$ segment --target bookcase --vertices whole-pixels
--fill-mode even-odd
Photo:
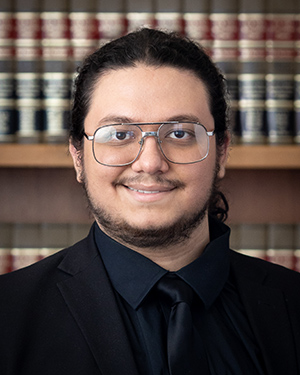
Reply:
[[[0,0],[0,219],[0,223],[89,223],[93,220],[88,213],[83,192],[76,179],[65,138],[65,126],[70,92],[68,84],[77,63],[84,54],[110,39],[143,24],[150,26],[175,30],[201,42],[225,73],[231,97],[233,130],[239,142],[232,145],[225,178],[222,182],[222,188],[229,201],[230,209],[228,222],[233,225],[244,223],[264,224],[269,223],[295,224],[300,223],[300,8],[299,0],[287,0],[283,3],[275,0],[205,0],[201,1],[189,0],[109,0],[67,0],[15,0],[11,2]],[[36,20],[37,34],[12,33],[11,28],[5,35],[5,27],[13,18],[15,14],[21,25],[25,25],[28,33],[31,15]],[[19,103],[20,128],[16,138],[15,130],[6,122],[16,115],[14,104]],[[22,70],[21,74],[14,76],[11,62],[26,50],[27,58],[18,62],[17,68]],[[13,97],[12,83],[17,78],[20,91],[29,97]],[[42,49],[44,76],[36,59]],[[44,129],[36,128],[36,123],[41,122],[42,115],[48,121]],[[266,36],[266,30],[275,30],[275,25],[280,28],[280,36],[270,32]],[[39,92],[36,79],[42,81],[44,92]],[[45,26],[39,31],[40,21]],[[29,74],[23,83],[24,74]],[[18,53],[11,52],[15,47]]]

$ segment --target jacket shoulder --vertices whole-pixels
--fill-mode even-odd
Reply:
[[[277,264],[271,263],[271,262],[253,257],[239,253],[231,249],[230,255],[232,270],[241,277],[245,277],[254,281],[259,281],[266,285],[272,286],[275,288],[279,288],[283,289],[286,288],[295,290],[300,288],[300,273]]]

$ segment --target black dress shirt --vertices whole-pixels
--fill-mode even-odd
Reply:
[[[264,374],[261,358],[236,288],[234,279],[230,272],[229,251],[229,241],[230,229],[225,225],[210,218],[210,242],[200,257],[175,273],[190,285],[199,297],[199,303],[193,312],[197,327],[203,346],[198,349],[203,351],[207,361],[210,375],[239,375],[243,374],[260,375]],[[168,271],[158,265],[142,255],[116,242],[106,235],[96,225],[95,236],[96,243],[115,291],[116,295],[140,370],[143,375],[168,375],[165,348],[165,340],[166,324],[162,308],[156,296],[154,286]]]

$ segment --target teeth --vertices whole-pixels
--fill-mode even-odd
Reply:
[[[147,191],[135,189],[134,188],[128,187],[130,190],[135,191],[141,193],[148,194],[152,194],[159,193],[159,191]]]

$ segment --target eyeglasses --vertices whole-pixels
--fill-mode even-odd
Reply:
[[[171,121],[163,123],[128,123],[104,125],[96,129],[94,135],[90,136],[84,133],[85,137],[92,142],[93,154],[96,161],[101,164],[107,166],[124,166],[132,164],[139,156],[142,151],[145,139],[152,136],[156,138],[159,147],[163,155],[169,162],[177,164],[190,164],[199,162],[203,160],[208,156],[209,150],[209,137],[211,137],[216,133],[213,131],[207,131],[205,127],[199,123]],[[150,127],[159,126],[157,131],[145,131]]]

